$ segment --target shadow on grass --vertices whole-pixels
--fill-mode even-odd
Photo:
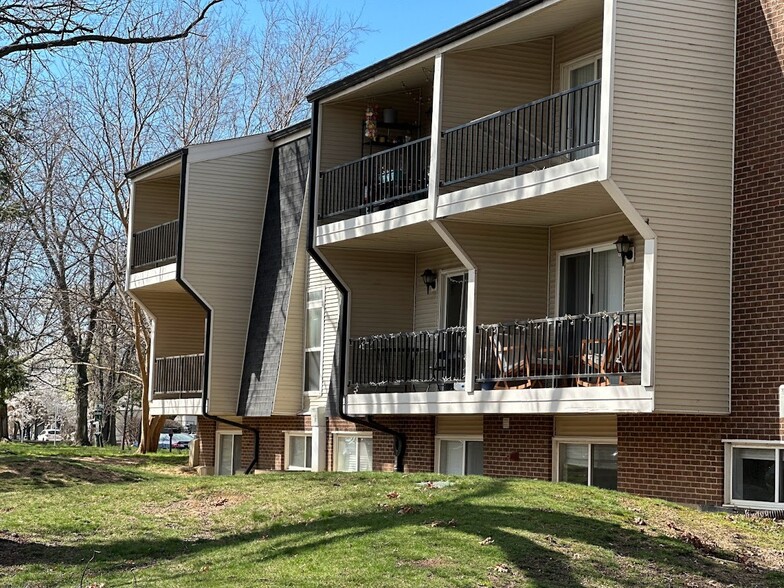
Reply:
[[[559,587],[582,586],[586,570],[622,585],[636,585],[625,570],[617,567],[618,556],[636,563],[638,573],[699,577],[708,585],[715,583],[746,586],[783,585],[784,575],[771,570],[744,567],[719,555],[703,553],[676,539],[623,527],[619,524],[577,515],[521,506],[500,507],[471,503],[477,499],[507,490],[505,481],[493,481],[474,493],[429,504],[418,503],[406,514],[399,514],[401,505],[348,515],[329,516],[305,523],[263,525],[259,530],[210,539],[195,540],[142,538],[104,543],[85,543],[77,547],[44,545],[0,538],[0,566],[83,564],[98,551],[94,566],[107,572],[127,570],[130,561],[138,565],[147,565],[165,560],[211,553],[221,549],[258,541],[251,564],[262,565],[295,555],[307,555],[330,545],[375,535],[381,536],[393,529],[421,529],[424,525],[432,527],[432,521],[455,519],[455,525],[432,531],[460,532],[474,537],[467,540],[478,549],[481,539],[492,536],[495,546],[503,550],[508,560],[522,570],[527,580],[537,587]],[[607,558],[613,565],[581,560],[570,553],[569,543],[578,543],[608,550]],[[514,578],[501,580],[504,586]],[[665,583],[666,578],[651,578]]]

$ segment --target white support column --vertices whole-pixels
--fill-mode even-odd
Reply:
[[[653,386],[654,342],[654,319],[655,297],[655,259],[656,239],[646,239],[644,243],[643,274],[643,302],[642,335],[641,382],[643,386]]]
[[[312,471],[325,471],[327,462],[327,430],[325,412],[324,407],[314,407],[310,408],[312,444],[312,453],[311,457]]]
[[[471,394],[474,390],[475,379],[474,372],[474,347],[476,327],[476,306],[477,270],[476,265],[441,221],[432,221],[431,225],[436,231],[463,265],[468,271],[468,279],[466,297],[466,335],[465,358],[466,365],[465,374],[465,391]]]
[[[431,145],[428,190],[428,220],[435,220],[437,214],[440,174],[441,119],[442,111],[443,81],[443,54],[437,54],[435,58],[433,85],[431,136]]]

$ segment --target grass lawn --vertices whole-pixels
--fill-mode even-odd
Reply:
[[[184,455],[137,456],[119,451],[1,444],[0,449],[0,586],[197,586],[201,588],[247,586],[343,586],[347,587],[532,586],[540,587],[601,586],[784,586],[784,522],[720,513],[703,513],[673,504],[572,485],[475,477],[451,478],[437,475],[272,473],[254,476],[198,477],[184,470]],[[441,489],[418,484],[435,480],[448,480],[454,484]]]

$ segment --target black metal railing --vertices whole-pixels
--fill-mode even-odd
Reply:
[[[204,353],[187,355],[155,358],[153,395],[153,399],[171,399],[200,397],[203,388],[204,368]]]
[[[425,137],[336,167],[321,174],[321,183],[320,218],[343,216],[357,216],[409,201],[425,198],[427,194],[430,159],[430,137]]]
[[[131,267],[136,268],[155,265],[176,259],[179,230],[179,221],[175,220],[134,233],[132,239],[132,246]]]
[[[483,389],[506,388],[613,385],[625,385],[639,379],[641,360],[641,335],[642,315],[640,311],[622,311],[540,319],[478,326],[475,353],[477,381]]]
[[[443,174],[442,185],[448,185],[511,169],[517,174],[520,168],[536,163],[558,158],[575,159],[593,154],[599,143],[599,127],[600,81],[595,81],[584,85],[453,128],[443,132]]]
[[[350,354],[349,385],[355,389],[365,386],[383,386],[419,383],[435,384],[462,381],[465,377],[465,353],[466,331],[465,327],[452,327],[440,330],[370,336],[349,340]]]

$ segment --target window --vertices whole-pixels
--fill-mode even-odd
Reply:
[[[581,93],[579,98],[565,102],[565,106],[569,111],[567,115],[567,133],[569,144],[577,146],[598,138],[600,114],[600,103],[598,94],[588,93]],[[596,53],[562,65],[562,86],[563,90],[576,88],[601,79],[602,62],[601,53]],[[578,159],[598,153],[598,146],[593,146],[583,149],[579,149],[571,154],[571,159]]]
[[[617,489],[617,445],[613,442],[600,441],[592,442],[575,440],[570,442],[556,441],[554,455],[556,460],[555,471],[557,481],[594,486],[607,489]]]
[[[442,327],[447,327],[466,326],[468,273],[463,270],[442,271],[442,306],[441,319]]]
[[[335,471],[372,471],[372,451],[373,443],[371,435],[362,435],[335,433],[334,437],[334,467]]]
[[[483,475],[483,442],[481,437],[436,437],[436,461],[439,473],[457,475]]]
[[[604,311],[612,312],[623,310],[623,293],[624,271],[614,245],[592,247],[586,250],[561,253],[558,259],[558,314],[562,316],[593,313]]]
[[[725,471],[729,477],[730,502],[743,506],[780,507],[784,506],[784,443],[759,443],[749,442],[737,444],[737,442],[728,446],[728,466]]]
[[[298,432],[287,432],[285,435],[285,447],[286,469],[291,470],[312,470],[312,437],[310,433]]]
[[[307,296],[306,321],[304,369],[305,374],[304,383],[305,391],[311,393],[319,393],[321,389],[322,339],[323,311],[323,289],[308,291]]]
[[[216,471],[218,475],[232,475],[242,471],[241,462],[241,447],[242,435],[241,431],[218,431],[216,438],[217,442],[216,461]]]

